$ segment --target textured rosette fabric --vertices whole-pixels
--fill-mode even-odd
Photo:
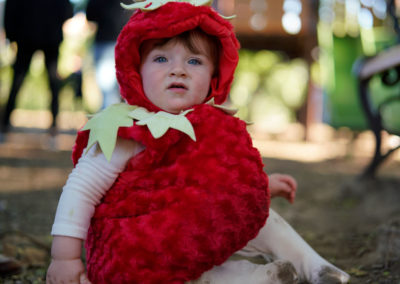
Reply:
[[[179,283],[198,278],[202,273],[223,262],[236,251],[242,248],[251,239],[255,237],[267,218],[269,205],[268,184],[259,153],[253,146],[244,122],[208,105],[200,105],[187,115],[195,130],[197,143],[181,132],[171,129],[161,138],[154,139],[144,125],[119,129],[119,136],[137,140],[145,146],[145,150],[130,160],[126,169],[121,173],[113,186],[107,193],[98,207],[92,220],[86,244],[87,254],[87,267],[90,280],[96,283]],[[75,162],[81,154],[88,137],[88,131],[79,132],[77,146],[74,152]]]

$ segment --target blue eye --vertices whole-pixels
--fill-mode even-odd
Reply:
[[[167,62],[167,61],[166,57],[162,56],[159,56],[155,58],[154,61],[155,62],[161,63],[166,62]]]
[[[194,65],[201,65],[202,63],[199,59],[193,58],[194,59],[189,59],[188,63]]]

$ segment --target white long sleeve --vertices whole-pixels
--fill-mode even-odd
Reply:
[[[82,155],[77,164],[69,176],[61,194],[51,234],[74,237],[81,239],[86,239],[87,233],[90,223],[91,218],[94,214],[95,206],[98,205],[105,193],[112,185],[131,157],[138,153],[140,147],[136,142],[119,138],[118,140],[110,162],[108,162],[102,152],[98,149],[98,145],[93,146],[87,153]]]

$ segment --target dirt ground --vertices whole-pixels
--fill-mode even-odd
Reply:
[[[293,206],[281,199],[272,200],[272,205],[322,256],[352,275],[351,283],[381,283],[400,284],[400,162],[396,160],[388,160],[382,167],[376,180],[358,180],[358,176],[370,159],[348,155],[343,157],[320,161],[308,162],[296,161],[279,158],[263,158],[267,172],[283,172],[291,174],[298,180],[299,186],[296,202]],[[58,136],[58,141],[51,141],[45,132],[20,129],[7,137],[6,143],[0,144],[0,252],[18,260],[22,266],[21,272],[16,275],[0,276],[0,283],[44,283],[44,277],[49,258],[50,239],[49,234],[60,191],[71,169],[70,150],[74,136],[70,133],[65,133]]]

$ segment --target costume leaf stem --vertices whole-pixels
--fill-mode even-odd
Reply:
[[[195,6],[211,6],[212,2],[212,0],[137,0],[132,4],[126,4],[121,2],[121,4],[120,4],[123,8],[128,10],[139,9],[143,11],[151,11],[155,10],[169,2],[184,2],[189,3]],[[236,17],[236,15],[229,16],[225,16],[219,15],[223,18],[228,20],[232,19]]]

